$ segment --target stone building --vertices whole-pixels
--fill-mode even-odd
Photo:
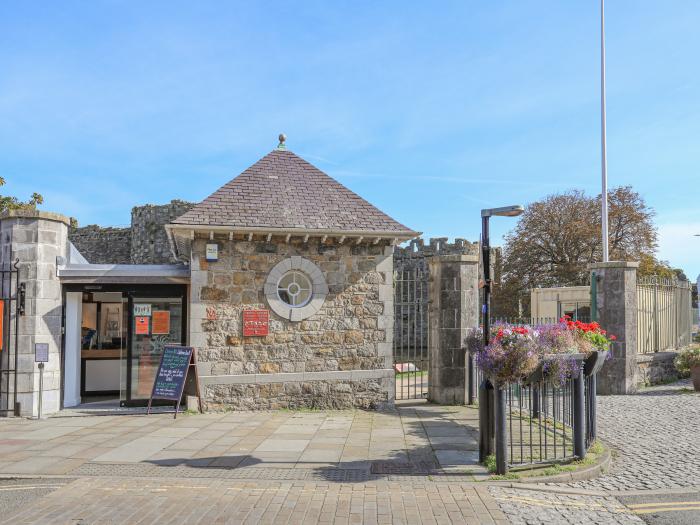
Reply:
[[[379,407],[393,401],[393,247],[418,235],[284,147],[283,141],[277,148],[197,205],[176,200],[165,206],[146,206],[133,209],[131,228],[70,228],[70,220],[62,215],[34,210],[7,213],[1,216],[3,297],[7,306],[3,320],[3,371],[0,380],[0,415],[10,412],[25,415],[38,414],[39,369],[33,358],[48,349],[48,362],[43,370],[43,409],[46,414],[93,400],[135,407],[147,403],[165,344],[189,345],[196,349],[204,403],[209,410],[293,407]]]
[[[417,235],[290,151],[280,148],[269,154],[168,226],[177,256],[191,267],[189,334],[191,344],[198,348],[206,401],[210,407],[232,406],[242,408],[379,406],[392,400],[393,391],[392,348],[393,326],[393,250],[396,243]],[[244,310],[270,309],[269,335],[261,337],[243,337],[241,324]],[[214,245],[219,254],[216,261],[207,261],[206,250]]]

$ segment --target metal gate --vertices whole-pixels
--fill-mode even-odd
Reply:
[[[423,264],[394,271],[394,326],[393,359],[395,374],[395,396],[396,400],[407,399],[422,399],[428,396],[428,344],[429,338],[428,319],[428,287],[429,283],[427,265]]]
[[[19,325],[19,317],[24,314],[24,307],[25,287],[24,283],[19,283],[19,259],[9,264],[3,263],[0,269],[0,386],[0,416],[5,416],[9,414],[19,415],[19,406],[17,402],[17,376],[16,372],[18,363],[18,340],[17,336]]]

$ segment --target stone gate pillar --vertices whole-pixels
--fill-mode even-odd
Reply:
[[[597,320],[603,328],[618,339],[612,343],[612,358],[605,363],[597,378],[598,394],[629,394],[636,390],[637,362],[637,274],[638,262],[613,261],[615,262],[598,263],[588,266],[597,282],[596,304]]]
[[[57,277],[56,266],[56,256],[66,257],[68,250],[67,236],[69,219],[59,214],[31,209],[6,211],[0,218],[0,237],[1,261],[5,268],[19,259],[19,282],[25,284],[25,314],[19,317],[18,344],[17,395],[21,416],[36,416],[38,408],[39,376],[37,365],[34,361],[34,343],[49,343],[49,362],[45,364],[44,377],[43,414],[49,414],[60,410],[60,368],[62,305],[61,285]],[[12,398],[13,380],[10,384],[10,401]],[[13,310],[11,322],[14,331],[14,314]]]
[[[430,274],[429,301],[429,378],[428,399],[432,402],[443,404],[466,404],[465,340],[467,329],[478,326],[479,315],[478,300],[478,255],[457,254],[459,255],[440,255],[432,257],[429,264]]]

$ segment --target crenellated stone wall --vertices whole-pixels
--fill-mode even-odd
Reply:
[[[176,262],[171,253],[166,231],[164,226],[189,210],[195,204],[180,200],[173,200],[169,203],[162,205],[145,205],[132,208],[131,217],[131,226],[126,228],[106,227],[92,225],[69,229],[69,239],[83,256],[92,264],[171,264]]]
[[[97,225],[89,225],[82,227],[69,229],[69,239],[80,253],[84,256],[87,261],[93,264],[131,264],[131,228],[101,227]]]
[[[385,244],[338,244],[333,238],[323,245],[318,238],[303,242],[301,238],[292,238],[288,244],[283,237],[248,241],[243,236],[231,240],[217,239],[219,259],[216,263],[204,260],[206,239],[196,238],[192,245],[191,280],[190,343],[199,349],[198,359],[205,402],[209,410],[231,408],[238,409],[379,407],[393,402],[393,372],[391,368],[393,329],[392,247]],[[242,337],[242,311],[248,309],[269,309],[264,292],[265,282],[274,265],[293,256],[300,256],[315,264],[322,272],[328,287],[328,293],[319,311],[303,321],[289,321],[270,311],[269,335],[264,337]]]
[[[427,305],[429,300],[430,278],[429,263],[435,256],[463,255],[478,256],[479,243],[457,237],[453,243],[448,242],[448,238],[431,238],[426,246],[424,239],[420,238],[412,240],[405,248],[396,248],[394,252],[394,269],[397,282],[405,281],[407,285],[398,287],[397,292],[404,297],[396,297],[396,303],[407,302],[419,302]],[[394,326],[394,344],[417,344],[419,348],[427,349],[429,329],[426,325],[429,318],[426,314],[416,316],[410,308],[398,309],[396,313],[396,322]],[[401,353],[400,348],[396,351]],[[420,293],[420,297],[415,296]]]
[[[130,247],[131,263],[136,264],[168,264],[176,262],[171,253],[167,235],[164,225],[170,223],[193,207],[194,203],[178,200],[173,200],[169,203],[164,205],[145,205],[132,208],[131,219],[131,243]]]

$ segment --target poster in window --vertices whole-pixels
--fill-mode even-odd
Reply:
[[[149,317],[141,316],[137,316],[135,319],[135,335],[149,335]]]
[[[153,335],[166,335],[170,333],[170,311],[162,311],[154,310],[152,313],[152,325],[151,330]]]

